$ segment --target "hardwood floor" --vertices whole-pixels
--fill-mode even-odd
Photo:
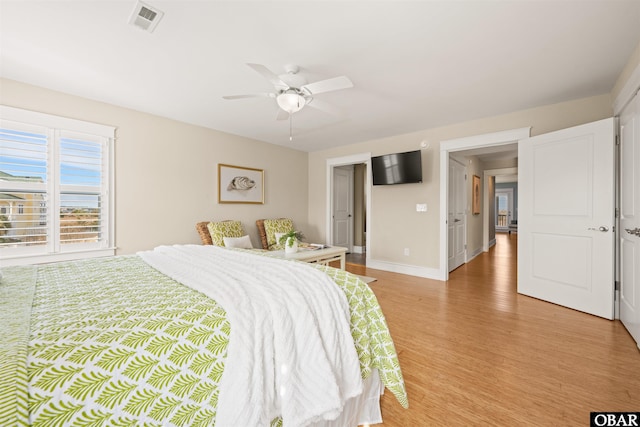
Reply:
[[[383,426],[472,426],[479,425],[502,426],[588,426],[590,411],[640,411],[640,351],[619,321],[610,321],[521,295],[516,294],[516,255],[517,235],[499,234],[496,247],[453,272],[447,283],[371,269],[350,263],[346,268],[353,273],[376,277],[377,281],[370,284],[384,312],[395,343],[408,392],[410,409],[404,410],[388,391],[382,398]]]
[[[345,258],[347,263],[362,265],[366,265],[366,254],[364,253],[347,253]]]

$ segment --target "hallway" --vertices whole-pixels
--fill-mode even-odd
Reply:
[[[517,293],[517,249],[518,237],[517,233],[496,233],[496,244],[486,253],[482,253],[471,261],[462,265],[450,273],[448,284],[455,283],[457,287],[463,284],[468,284],[477,287],[477,280],[483,280],[483,290],[489,290],[505,292],[513,294]]]

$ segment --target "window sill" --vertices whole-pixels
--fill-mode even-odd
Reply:
[[[26,265],[48,263],[64,261],[70,261],[100,257],[115,256],[116,247],[112,248],[95,249],[91,250],[74,251],[51,254],[43,254],[21,255],[12,257],[8,256],[0,260],[0,267],[3,267],[17,265]]]

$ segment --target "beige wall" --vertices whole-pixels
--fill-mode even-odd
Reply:
[[[152,248],[161,244],[200,243],[194,226],[197,221],[209,220],[237,219],[242,221],[255,246],[260,246],[255,219],[285,216],[292,218],[297,228],[305,231],[307,216],[307,153],[252,140],[135,111],[3,79],[0,82],[0,104],[115,126],[117,136],[115,162],[116,192],[116,242],[119,255]],[[265,205],[217,204],[217,166],[221,163],[265,169]]]
[[[640,66],[640,43],[639,43],[623,69],[614,86],[611,93],[612,99],[615,100],[622,90],[624,86],[631,77],[636,69]]]
[[[326,241],[326,159],[370,152],[375,155],[419,149],[420,141],[428,141],[431,147],[423,152],[424,183],[371,188],[371,223],[367,225],[367,237],[371,242],[371,259],[406,265],[431,268],[439,268],[439,141],[530,126],[534,135],[601,119],[612,115],[612,96],[603,95],[472,121],[364,142],[309,154],[163,118],[7,80],[1,79],[0,103],[17,107],[118,126],[116,150],[116,241],[121,255],[161,244],[199,242],[193,226],[196,221],[233,218],[242,220],[255,245],[259,245],[254,219],[284,216],[293,217],[297,228],[304,232],[310,241]],[[265,169],[266,205],[221,205],[217,203],[217,163],[225,163]],[[640,64],[640,45],[622,73],[612,94],[616,94]],[[415,213],[415,203],[428,203],[428,213]],[[404,256],[404,248],[410,248],[410,256]]]
[[[423,152],[423,184],[371,187],[371,223],[368,227],[367,237],[371,245],[371,259],[378,261],[425,268],[439,268],[439,205],[440,193],[439,170],[439,141],[531,126],[532,136],[612,116],[611,99],[609,95],[602,95],[478,120],[360,143],[309,154],[309,222],[312,229],[318,231],[318,235],[310,236],[314,240],[325,241],[324,226],[326,219],[326,163],[328,159],[370,152],[373,156],[395,152],[409,151],[418,149],[421,141],[427,140],[431,147]],[[427,203],[429,210],[425,213],[415,212],[415,203]],[[410,248],[410,256],[404,256],[404,248]]]

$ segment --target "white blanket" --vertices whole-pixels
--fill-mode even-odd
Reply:
[[[308,265],[210,246],[187,245],[183,246],[164,246],[138,254],[151,266],[185,285],[214,299],[226,310],[231,329],[224,372],[221,380],[216,422],[216,427],[239,426],[266,426],[278,415],[282,416],[284,426],[305,426],[313,421],[334,419],[339,415],[346,400],[361,393],[362,385],[358,358],[350,332],[348,303],[342,290],[323,273]]]

